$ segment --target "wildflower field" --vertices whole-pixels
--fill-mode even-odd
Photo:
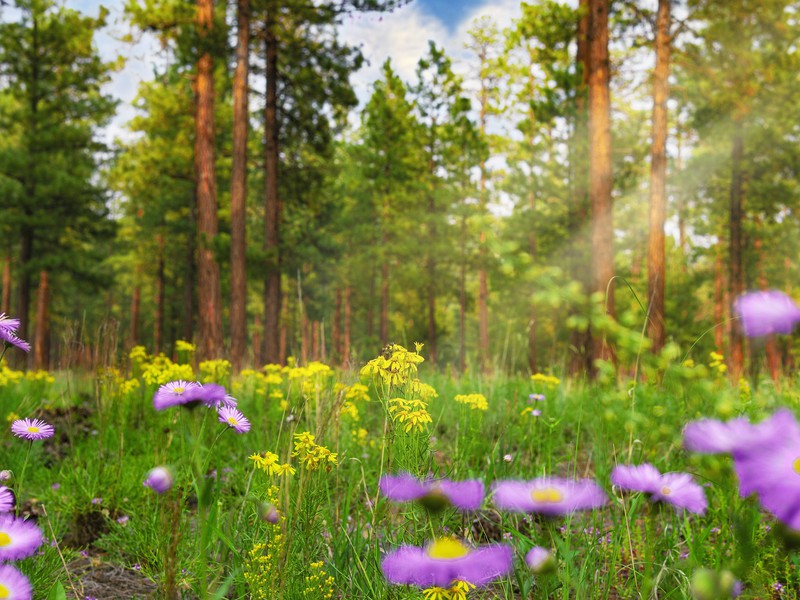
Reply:
[[[5,422],[0,463],[0,598],[208,598],[301,599],[374,598],[443,600],[473,598],[795,598],[800,587],[792,528],[799,528],[798,469],[797,424],[785,407],[796,407],[799,396],[790,381],[778,387],[766,380],[731,386],[719,355],[675,361],[660,373],[643,366],[634,378],[601,377],[591,385],[546,374],[454,378],[426,370],[425,349],[392,345],[358,370],[339,371],[320,363],[273,365],[232,376],[226,360],[194,363],[193,346],[184,343],[176,350],[176,361],[135,348],[121,367],[89,375],[0,370],[0,412]]]

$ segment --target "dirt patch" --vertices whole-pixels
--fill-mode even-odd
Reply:
[[[103,561],[101,557],[85,557],[73,561],[68,564],[69,571],[75,591],[67,586],[67,597],[79,600],[94,598],[98,600],[143,600],[156,598],[158,589],[155,583],[134,569],[108,563]]]

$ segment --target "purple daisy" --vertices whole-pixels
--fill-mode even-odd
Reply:
[[[0,561],[15,561],[33,555],[43,541],[43,534],[36,524],[9,514],[2,514],[0,518]]]
[[[734,302],[734,309],[741,322],[745,335],[749,337],[758,337],[773,334],[790,334],[793,330],[795,325],[800,319],[800,309],[790,297],[782,292],[776,290],[751,292],[742,295]]]
[[[207,406],[211,408],[218,408],[222,406],[230,406],[227,393],[224,386],[214,383],[198,384],[195,391],[196,393],[195,399],[200,401]],[[236,407],[236,401],[231,405]]]
[[[11,430],[14,435],[20,438],[32,441],[53,437],[54,433],[54,427],[46,422],[39,419],[27,419],[16,420],[12,423]]]
[[[481,505],[485,491],[484,484],[478,480],[451,481],[447,479],[437,480],[426,480],[420,481],[408,473],[402,473],[394,476],[390,475],[382,476],[379,483],[381,493],[391,500],[402,502],[418,500],[426,506],[436,507],[437,504],[451,504],[462,511],[477,510]]]
[[[21,339],[15,334],[20,324],[19,319],[11,318],[4,313],[0,313],[0,340],[6,343],[17,347],[28,353],[31,348],[29,343]]]
[[[20,325],[20,320],[16,318],[12,318],[8,316],[4,313],[0,313],[0,331],[9,331],[13,332],[17,330]]]
[[[704,514],[707,506],[707,501],[702,487],[694,482],[690,474],[684,473],[668,473],[662,474],[652,465],[645,463],[641,465],[621,465],[614,468],[611,475],[611,482],[620,488],[649,494],[654,502],[663,502],[671,504],[680,511],[685,510],[698,514]]]
[[[14,494],[12,490],[4,486],[0,486],[0,513],[9,512],[14,508],[16,502]]]
[[[530,570],[535,574],[543,574],[551,572],[555,570],[556,566],[555,560],[552,553],[547,548],[536,546],[526,553],[525,560]]]
[[[726,422],[710,419],[706,419],[690,422],[684,427],[684,446],[691,451],[703,453],[730,453],[740,451],[745,451],[752,446],[759,447],[792,437],[800,438],[800,430],[791,411],[783,409],[778,411],[771,417],[757,424],[752,424],[745,418],[738,418]]]
[[[218,410],[219,421],[234,429],[237,433],[242,434],[248,432],[252,426],[249,421],[238,409],[228,406],[221,406]]]
[[[167,467],[163,466],[159,466],[151,470],[143,483],[144,486],[149,487],[158,494],[162,494],[168,491],[173,486],[174,480],[171,470]]]
[[[544,477],[528,481],[506,480],[497,482],[492,486],[494,503],[499,509],[515,512],[525,512],[538,513],[551,516],[568,514],[580,510],[590,510],[606,504],[606,494],[594,481],[587,479],[576,481],[553,477]]]
[[[414,546],[403,546],[391,552],[382,560],[381,567],[384,575],[389,582],[396,584],[414,585],[421,588],[450,586],[455,581],[465,581],[477,587],[483,586],[511,571],[513,550],[509,545],[489,545],[473,548],[454,538],[439,538],[423,548]]]
[[[177,406],[200,400],[198,394],[200,386],[194,382],[187,382],[182,380],[178,380],[163,385],[154,393],[153,402],[155,410],[162,410],[173,406]]]
[[[32,596],[32,588],[28,578],[14,567],[8,564],[4,564],[0,566],[0,597],[9,600],[31,600]]]

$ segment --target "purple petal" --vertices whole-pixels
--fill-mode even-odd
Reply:
[[[428,493],[427,487],[422,484],[414,477],[407,473],[402,473],[394,476],[388,475],[382,476],[379,483],[379,487],[382,494],[391,500],[403,502],[419,499]]]
[[[671,504],[679,509],[683,509],[696,514],[704,514],[707,507],[706,497],[702,487],[694,482],[690,474],[684,473],[665,473],[661,478],[659,489],[652,494],[653,501],[661,501]]]
[[[655,493],[660,487],[661,473],[652,465],[648,463],[638,465],[619,465],[614,468],[611,475],[611,483],[623,489],[649,493]]]
[[[465,511],[476,510],[480,508],[485,494],[485,488],[483,483],[479,480],[469,480],[459,481],[443,480],[437,483],[441,490],[448,498],[452,504],[461,510]]]
[[[749,337],[757,337],[772,334],[790,334],[796,324],[800,319],[800,309],[790,297],[782,292],[775,290],[745,293],[734,302],[734,310],[740,319],[745,335]]]

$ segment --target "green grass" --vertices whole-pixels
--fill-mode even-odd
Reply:
[[[799,588],[795,554],[787,554],[773,519],[762,513],[755,499],[738,497],[736,479],[728,457],[687,454],[680,442],[685,422],[703,416],[726,418],[742,414],[758,421],[779,406],[798,407],[798,394],[788,381],[780,389],[762,381],[752,392],[733,387],[707,367],[670,366],[662,375],[643,366],[640,381],[611,378],[598,384],[567,380],[552,388],[532,383],[528,377],[450,377],[428,371],[422,362],[418,376],[439,392],[427,405],[432,421],[420,432],[408,432],[386,420],[385,401],[409,390],[370,386],[370,401],[356,400],[359,421],[338,414],[343,398],[335,383],[358,383],[357,372],[317,376],[318,389],[304,393],[300,379],[259,387],[252,377],[234,393],[253,427],[245,436],[226,429],[205,408],[152,410],[153,384],[120,394],[120,378],[57,374],[54,384],[21,380],[1,388],[0,415],[39,416],[57,425],[55,439],[34,443],[22,493],[23,506],[35,513],[49,540],[51,525],[66,563],[72,564],[80,550],[88,550],[95,560],[134,569],[160,586],[156,597],[166,597],[170,571],[178,598],[326,598],[326,586],[310,580],[321,569],[332,578],[333,598],[423,598],[420,589],[387,585],[379,569],[383,555],[400,544],[422,544],[445,531],[478,542],[507,542],[515,547],[514,573],[469,596],[475,598],[689,598],[689,582],[697,569],[730,570],[747,585],[744,597],[773,598],[773,582],[784,585],[783,597],[795,597]],[[552,475],[595,478],[611,497],[605,509],[554,520],[497,512],[488,498],[478,513],[462,514],[450,509],[433,519],[416,504],[394,504],[376,495],[379,474],[403,469],[433,477],[480,478],[488,485],[499,479]],[[663,471],[689,470],[706,488],[710,508],[705,516],[681,516],[638,495],[623,497],[611,488],[608,475],[615,464],[648,461]],[[71,590],[58,548],[47,544],[42,554],[19,563],[43,599],[58,580]],[[338,466],[309,472],[290,457],[293,432],[314,432],[317,442],[338,453]],[[521,557],[535,544],[554,549],[559,563],[555,574],[531,576]],[[279,478],[254,470],[249,454],[271,450],[297,468],[295,476]],[[164,463],[175,467],[176,485],[171,493],[160,497],[141,485],[149,469]],[[271,542],[275,551],[263,564],[263,589],[247,585],[245,573],[257,571],[247,557],[255,544]],[[0,468],[21,471],[28,445],[6,432]],[[259,520],[259,507],[276,484],[282,523],[275,525]],[[458,393],[483,393],[490,410],[477,412],[453,401]],[[531,392],[546,393],[539,418],[522,413]],[[273,393],[279,389],[291,408],[283,410]],[[369,433],[360,441],[360,427]]]

